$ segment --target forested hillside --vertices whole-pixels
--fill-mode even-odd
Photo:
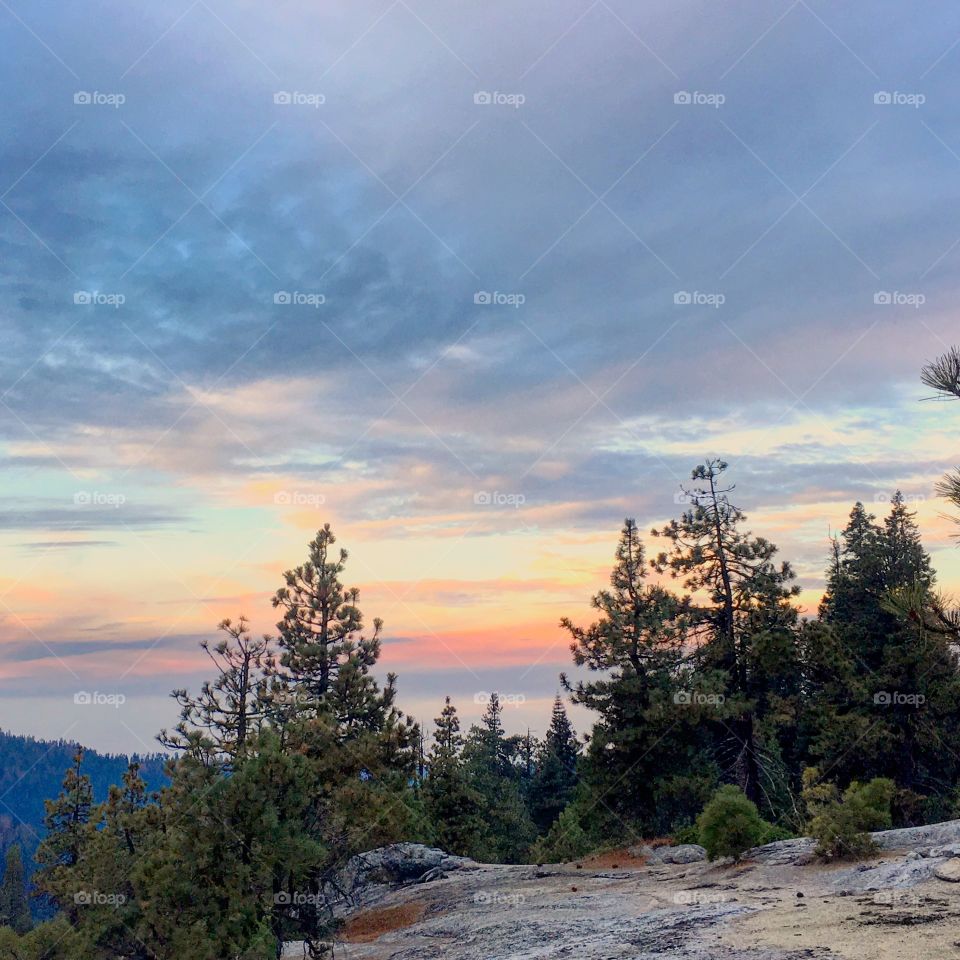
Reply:
[[[33,855],[44,829],[44,801],[57,795],[66,769],[71,765],[78,744],[63,740],[49,742],[0,730],[0,859],[14,842],[20,844],[23,850],[26,869],[30,872],[33,865]],[[142,758],[99,753],[94,750],[85,750],[84,764],[97,802],[106,799],[110,786],[120,781],[131,760],[136,760],[149,790],[157,790],[167,782],[163,770],[165,759],[159,752]]]

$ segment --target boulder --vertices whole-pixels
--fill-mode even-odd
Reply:
[[[876,832],[871,835],[879,851],[915,850],[925,857],[960,856],[960,819],[935,824]],[[744,858],[767,864],[800,864],[810,861],[817,842],[810,838],[798,838],[774,843],[751,849],[744,854]]]
[[[960,819],[922,826],[896,829],[873,833],[872,837],[880,850],[917,849],[921,847],[933,847],[960,843]]]
[[[814,851],[816,847],[816,841],[810,838],[798,838],[782,841],[778,841],[749,850],[743,855],[745,859],[756,861],[765,864],[787,864],[810,863],[814,858]]]
[[[694,844],[683,844],[676,846],[660,848],[657,852],[660,862],[671,864],[688,864],[702,861],[706,859],[707,853],[704,847]]]
[[[952,843],[945,845],[934,847],[929,850],[924,852],[924,855],[933,858],[939,858],[948,857],[946,858],[960,857],[960,843]]]
[[[838,892],[858,893],[881,890],[910,888],[930,878],[938,861],[920,858],[915,860],[906,859],[879,863],[874,865],[861,864],[844,869],[834,874],[830,885]]]
[[[939,879],[950,882],[960,882],[960,857],[954,857],[944,862],[938,864],[933,867],[933,875]]]
[[[355,892],[360,888],[374,884],[403,884],[441,879],[449,872],[460,869],[477,867],[475,863],[467,858],[452,856],[439,849],[415,843],[397,843],[354,856],[348,863],[342,874],[341,885],[346,892]]]

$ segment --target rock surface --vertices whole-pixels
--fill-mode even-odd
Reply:
[[[960,883],[941,882],[935,875],[955,858],[923,856],[907,860],[911,842],[920,853],[946,848],[951,828],[897,833],[897,853],[886,853],[865,864],[799,866],[791,859],[803,855],[804,841],[789,841],[762,849],[762,857],[742,864],[648,860],[645,866],[618,853],[579,863],[532,866],[481,865],[417,845],[403,844],[366,854],[351,866],[363,893],[352,913],[367,934],[353,936],[348,925],[336,954],[354,960],[808,960],[918,960],[955,955],[960,932]],[[698,856],[700,851],[661,847],[655,852],[660,859],[672,849],[674,857]],[[287,956],[303,956],[293,948]]]
[[[955,883],[960,882],[960,857],[955,857],[945,862],[936,864],[933,868],[933,875],[941,880]]]
[[[960,851],[960,819],[932,825],[875,832],[870,834],[880,851],[915,850],[925,856],[957,855],[952,852],[956,847]],[[780,841],[749,850],[744,858],[768,864],[788,864],[801,862],[812,854],[817,842],[810,838],[798,838],[793,840]],[[941,847],[945,852],[934,852]]]
[[[686,864],[704,861],[707,857],[706,849],[700,845],[692,844],[683,845],[660,848],[657,852],[660,862],[670,864]]]
[[[375,898],[383,892],[381,888],[412,883],[426,883],[445,878],[451,871],[477,869],[477,864],[470,859],[448,855],[442,850],[415,843],[398,843],[353,857],[340,876],[339,885],[347,901],[361,903]]]
[[[842,893],[856,893],[892,889],[900,890],[913,887],[922,882],[930,879],[940,861],[922,858],[918,859],[904,859],[876,864],[861,864],[853,867],[847,866],[833,875],[832,887]]]

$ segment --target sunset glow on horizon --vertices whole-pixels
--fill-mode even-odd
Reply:
[[[156,730],[177,720],[170,689],[199,686],[208,673],[200,644],[223,618],[246,615],[256,633],[276,631],[270,598],[326,521],[350,555],[344,581],[358,587],[365,619],[385,619],[381,673],[399,674],[399,706],[429,725],[450,693],[467,724],[480,716],[486,692],[512,693],[507,728],[544,730],[561,672],[573,669],[561,617],[588,624],[591,597],[606,586],[623,518],[649,533],[684,509],[679,490],[706,456],[729,460],[735,501],[797,571],[804,613],[816,613],[831,541],[858,499],[880,518],[898,488],[914,509],[943,590],[960,594],[960,552],[935,484],[958,460],[959,407],[926,402],[919,369],[957,340],[957,185],[960,124],[951,96],[960,52],[928,28],[908,31],[908,11],[858,4],[828,11],[829,28],[803,4],[783,12],[687,3],[575,3],[463,6],[438,2],[216,3],[115,7],[105,0],[76,9],[40,5],[4,22],[6,84],[24,92],[5,105],[10,140],[0,154],[4,356],[0,362],[0,458],[4,471],[0,549],[0,727],[122,751],[154,750]],[[123,694],[121,708],[72,710],[78,690]],[[920,109],[888,104],[876,92],[919,88],[926,96]]]

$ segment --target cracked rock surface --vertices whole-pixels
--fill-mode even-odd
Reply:
[[[960,956],[960,883],[937,879],[935,868],[951,861],[950,850],[938,848],[956,839],[957,828],[949,824],[897,836],[898,848],[889,847],[870,863],[826,865],[791,861],[804,853],[802,840],[760,849],[753,860],[742,863],[641,863],[625,856],[615,868],[610,862],[532,866],[483,865],[423,849],[387,853],[386,863],[411,853],[411,870],[401,865],[399,873],[410,876],[420,868],[442,867],[432,874],[392,883],[374,883],[358,900],[354,912],[367,920],[400,915],[411,904],[413,922],[395,926],[388,923],[360,941],[348,933],[335,949],[339,960],[616,960],[908,960]],[[370,862],[379,864],[383,859],[376,850]]]

